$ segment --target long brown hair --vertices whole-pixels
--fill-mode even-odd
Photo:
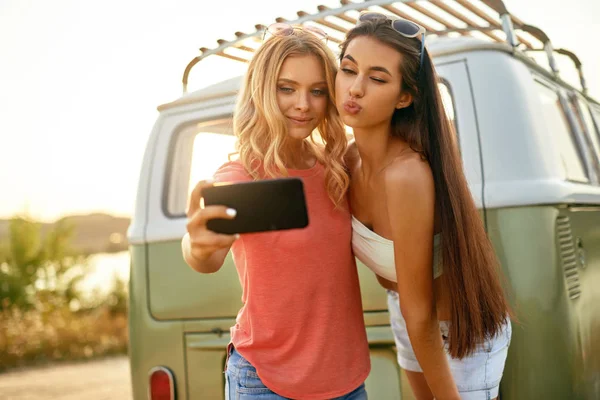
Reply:
[[[341,47],[341,59],[345,54],[348,44],[356,37],[369,36],[403,54],[400,70],[402,77],[402,90],[410,93],[413,97],[412,105],[394,111],[391,123],[391,135],[402,138],[430,164],[434,177],[436,200],[436,211],[441,219],[443,274],[444,283],[450,294],[451,321],[449,335],[449,353],[456,358],[462,358],[472,353],[481,342],[496,335],[508,318],[512,315],[501,284],[499,263],[467,184],[454,130],[445,112],[438,87],[438,77],[430,57],[426,50],[420,67],[421,41],[416,38],[406,38],[394,31],[389,20],[382,19],[364,22],[349,31]]]

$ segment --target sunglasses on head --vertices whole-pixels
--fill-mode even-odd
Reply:
[[[307,25],[291,25],[287,23],[275,23],[268,26],[265,30],[262,41],[264,41],[267,34],[268,33],[274,36],[288,36],[293,35],[294,30],[299,30],[308,32],[314,35],[318,38],[325,41],[327,44],[328,37],[327,33],[319,28],[313,26]]]
[[[423,63],[425,35],[426,31],[425,28],[409,20],[394,16],[387,15],[382,13],[369,11],[364,11],[360,13],[358,20],[358,24],[368,21],[372,21],[383,20],[390,21],[391,27],[399,34],[407,38],[419,38],[421,42],[420,61],[420,68]]]

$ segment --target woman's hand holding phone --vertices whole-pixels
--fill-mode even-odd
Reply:
[[[182,241],[182,248],[185,261],[195,270],[199,272],[208,273],[216,272],[222,265],[231,245],[240,236],[215,233],[208,229],[206,225],[209,220],[218,218],[223,219],[231,219],[235,218],[236,210],[223,206],[213,205],[201,207],[202,191],[205,188],[214,186],[212,180],[205,180],[198,183],[191,192],[189,206],[187,212],[188,222],[186,227],[187,232]]]

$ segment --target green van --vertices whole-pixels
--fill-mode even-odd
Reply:
[[[520,322],[513,324],[513,338],[501,387],[501,399],[600,399],[600,313],[593,304],[600,305],[600,103],[588,96],[578,58],[566,49],[554,50],[545,33],[509,14],[501,0],[395,1],[368,0],[358,3],[342,0],[339,9],[320,6],[315,14],[300,13],[296,23],[308,22],[327,30],[333,48],[355,21],[360,9],[378,10],[417,20],[429,30],[428,47],[437,68],[446,111],[456,126],[467,179],[507,278],[507,288]],[[241,289],[231,257],[217,274],[205,275],[194,272],[182,259],[180,244],[186,225],[185,209],[189,192],[198,179],[208,176],[235,151],[231,117],[241,80],[238,76],[198,91],[187,93],[188,74],[194,65],[208,56],[225,57],[238,62],[250,57],[264,28],[258,25],[256,33],[238,33],[232,41],[220,41],[217,48],[206,49],[185,68],[183,97],[159,107],[160,113],[148,141],[140,176],[134,216],[129,231],[131,259],[130,290],[130,362],[134,399],[223,399],[225,352],[230,330],[241,304]],[[365,322],[371,351],[372,371],[366,383],[369,397],[376,400],[414,398],[397,362],[386,302],[386,294],[370,271],[359,265]],[[581,76],[581,88],[575,88],[561,79],[555,60],[555,54],[572,59]]]

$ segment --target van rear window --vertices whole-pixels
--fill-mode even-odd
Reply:
[[[230,155],[235,152],[235,138],[232,133],[232,121],[230,117],[224,119],[199,122],[186,127],[174,137],[175,142],[171,156],[171,169],[166,187],[168,192],[166,198],[166,214],[170,216],[184,216],[187,208],[187,202],[189,195],[198,181],[212,177],[213,173],[223,164],[228,161]]]
[[[454,102],[450,88],[449,84],[445,81],[438,82],[438,86],[446,114],[451,123],[455,125],[455,109]]]
[[[600,137],[600,106],[598,109],[592,108],[590,108],[592,116],[593,116],[595,127],[596,125],[596,132],[599,137]]]
[[[456,114],[455,101],[454,101],[452,89],[449,82],[445,79],[441,78],[438,83],[438,87],[440,95],[446,115],[449,121],[453,128],[453,131],[456,136],[455,138],[457,143],[459,147],[459,151],[461,151],[460,146],[458,127],[456,119]]]
[[[575,140],[573,131],[571,132],[567,118],[562,107],[558,93],[553,89],[537,81],[537,87],[542,106],[543,117],[549,136],[557,145],[566,174],[568,180],[580,182],[590,182],[582,160],[581,152]]]
[[[591,114],[591,110],[587,103],[579,97],[575,98],[578,103],[578,108],[583,118],[581,122],[584,127],[587,134],[591,143],[592,152],[594,153],[595,157],[595,164],[596,168],[600,168],[600,134],[597,129]],[[575,101],[574,97],[571,101]],[[598,171],[599,177],[600,175],[600,171]]]
[[[589,110],[590,110],[590,114],[593,118],[593,123],[595,127],[595,133],[596,137],[600,143],[600,109],[595,109],[590,107]]]

